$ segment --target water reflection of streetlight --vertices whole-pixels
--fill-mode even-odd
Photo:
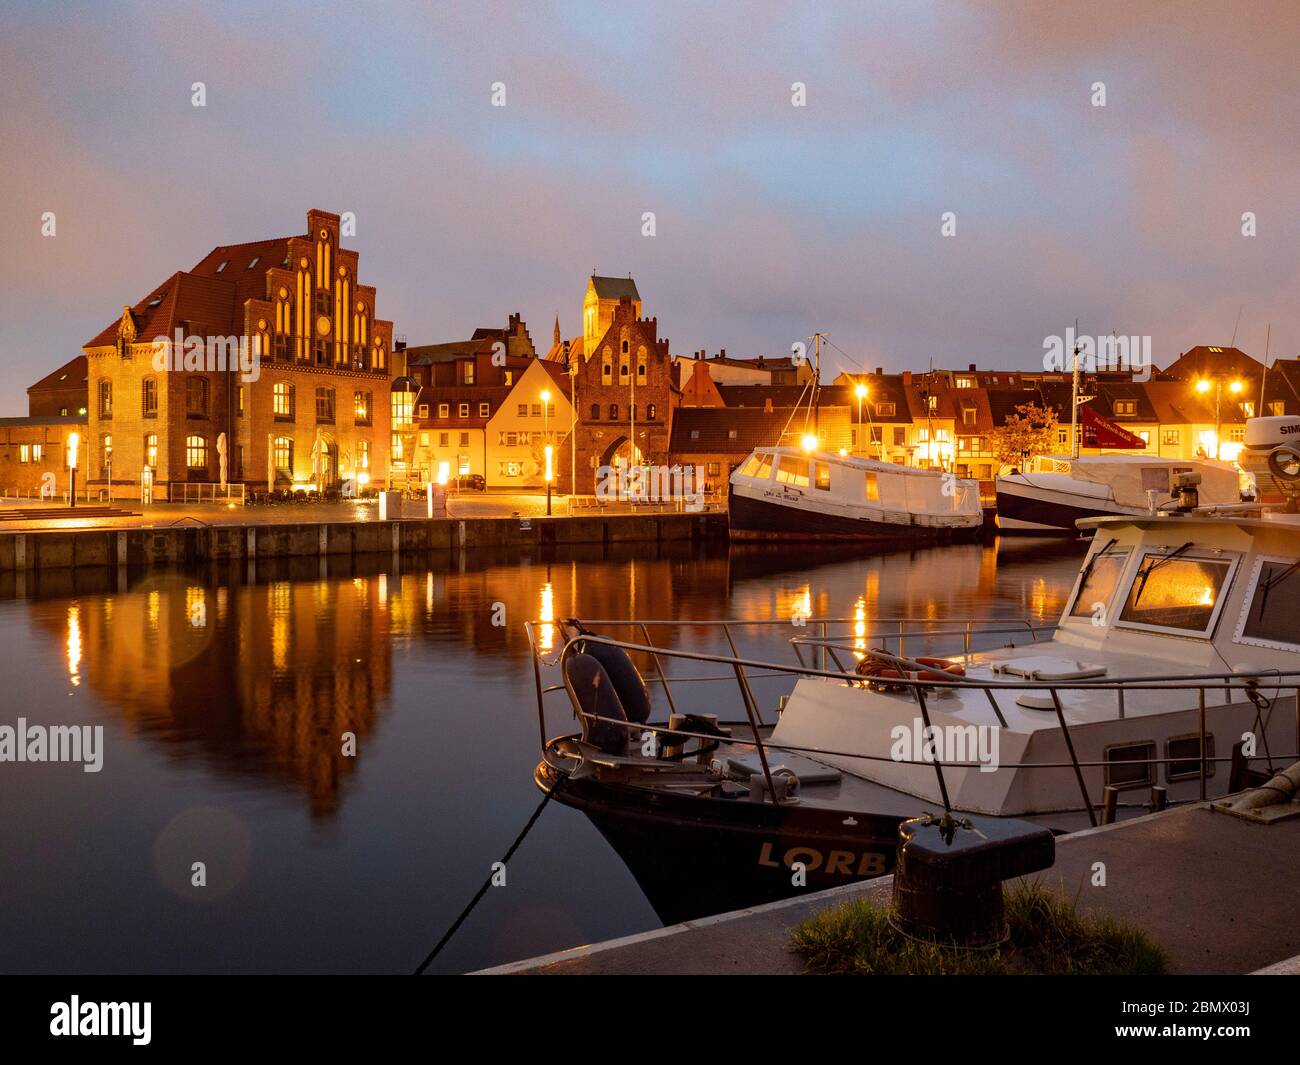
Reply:
[[[82,642],[80,624],[79,607],[74,605],[68,608],[68,629],[66,649],[69,676],[71,683],[75,686],[79,686],[80,682],[79,668],[82,656]]]
[[[863,443],[862,436],[862,426],[863,402],[868,394],[868,387],[864,384],[860,383],[853,389],[858,402],[857,446],[854,453],[860,452],[866,455],[866,449]]]
[[[542,624],[539,635],[540,647],[543,652],[548,652],[553,649],[555,628],[551,623],[555,620],[552,584],[548,581],[541,589],[541,605],[539,617]]]
[[[856,602],[854,612],[854,638],[853,645],[855,658],[860,660],[865,657],[866,645],[866,598],[860,595]]]

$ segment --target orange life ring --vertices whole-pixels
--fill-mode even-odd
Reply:
[[[889,681],[907,680],[912,681],[946,681],[965,676],[965,668],[961,663],[939,657],[919,657],[914,660],[921,665],[934,668],[921,671],[904,671],[873,655],[868,655],[859,662],[855,668],[856,674],[870,680],[879,682],[889,690],[906,690],[908,685],[897,684],[889,685]]]

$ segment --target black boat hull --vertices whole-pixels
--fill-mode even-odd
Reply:
[[[959,527],[896,524],[822,513],[765,499],[756,499],[729,490],[729,527],[731,538],[739,540],[849,540],[895,543],[915,542],[938,543],[966,541],[979,538],[983,531],[982,525]]]
[[[556,787],[555,800],[585,813],[624,861],[664,924],[672,924],[877,877],[893,871],[898,825],[905,818],[804,807],[754,803],[747,800],[678,795],[569,777],[543,761],[537,768],[534,780],[543,791]],[[937,811],[919,799],[916,815]]]

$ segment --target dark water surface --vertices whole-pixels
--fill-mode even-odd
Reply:
[[[0,763],[0,971],[187,972],[410,971],[441,936],[531,814],[540,798],[530,779],[540,751],[536,703],[523,620],[566,616],[686,619],[886,616],[1057,618],[1083,552],[1074,542],[1003,541],[873,556],[865,548],[745,550],[683,544],[577,548],[527,557],[471,552],[402,559],[339,560],[322,573],[315,559],[259,566],[253,582],[240,570],[187,574],[47,573],[0,584],[0,724],[103,725],[104,763],[97,774],[69,764]],[[659,926],[654,912],[620,860],[582,815],[553,802],[509,865],[506,887],[492,889],[437,962],[434,971],[463,971]],[[206,863],[207,887],[190,885],[195,861]],[[357,757],[342,756],[340,736],[357,735]],[[572,718],[551,714],[549,732],[569,731]]]

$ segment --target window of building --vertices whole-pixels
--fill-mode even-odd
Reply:
[[[706,464],[706,474],[709,476],[719,476],[721,471],[719,462],[710,462]]]
[[[32,461],[31,450],[31,445],[26,443],[19,444],[19,462],[26,465]]]
[[[517,417],[523,418],[528,416],[528,403],[519,403],[517,406]]]
[[[330,293],[324,289],[318,289],[315,293],[314,301],[315,311],[317,315],[329,317],[331,311],[331,304]]]
[[[590,416],[591,420],[596,421],[600,420],[600,405],[594,402],[591,406]]]
[[[278,382],[273,385],[273,419],[279,421],[292,421],[295,416],[295,386],[285,382]]]
[[[927,399],[928,408],[931,412],[937,410],[938,406],[938,395],[930,395]]]
[[[1115,415],[1122,416],[1134,415],[1136,412],[1136,401],[1130,400],[1116,400],[1113,407]]]
[[[1243,414],[1247,418],[1251,418],[1255,417],[1255,402],[1247,401],[1240,404]]]
[[[463,418],[469,417],[470,409],[470,404],[467,402],[458,403],[458,417]]]
[[[321,366],[325,366],[329,365],[331,356],[330,351],[330,342],[325,340],[318,339],[314,343],[314,356],[316,365]]]
[[[1172,446],[1176,446],[1180,444],[1181,434],[1179,429],[1166,429],[1162,431],[1162,445]]]
[[[1267,405],[1270,416],[1285,416],[1285,405],[1284,401],[1279,400],[1269,401]]]
[[[462,365],[464,366],[463,379],[463,384],[472,386],[475,382],[475,363],[472,361],[467,361]]]
[[[277,334],[273,340],[273,359],[280,361],[288,361],[289,357],[289,336],[282,334]]]
[[[609,421],[617,421],[619,417],[619,408],[617,404],[610,404],[609,409]]]
[[[360,440],[357,446],[357,468],[360,470],[368,470],[370,466],[370,444],[369,440]]]
[[[612,383],[612,361],[607,354],[603,359],[602,364],[602,382],[606,384]]]
[[[228,265],[228,260],[222,260],[216,268],[215,273],[222,273]]]
[[[962,389],[967,389],[974,388],[976,383],[974,378],[969,376],[958,376],[956,379],[956,387]]]
[[[111,418],[112,414],[112,382],[108,380],[101,380],[98,387],[99,403],[99,418]]]
[[[895,403],[885,401],[883,402],[876,402],[875,407],[876,413],[878,417],[891,418],[895,416],[896,410]]]
[[[532,404],[531,409],[531,415],[534,417],[540,417],[542,414],[541,404]]]
[[[292,480],[294,467],[294,442],[292,438],[287,436],[274,437],[273,456],[274,469],[278,475],[282,475],[287,479]]]
[[[186,412],[188,417],[202,418],[207,416],[209,399],[209,381],[203,377],[189,377],[186,381]]]
[[[470,434],[467,432],[461,432],[459,439],[459,447],[465,447],[469,446],[470,440]]]
[[[656,405],[652,403],[647,405],[647,420],[652,421],[656,419],[657,410]]]
[[[447,448],[449,445],[449,433],[445,432],[441,432],[438,437],[439,441],[439,448]]]
[[[154,377],[143,378],[141,398],[143,417],[157,417],[158,401],[157,381]]]
[[[157,470],[158,460],[158,439],[157,434],[145,434],[144,441],[144,464],[153,470]]]
[[[504,373],[504,385],[509,386],[513,385],[513,371],[506,370]]]
[[[422,421],[427,419],[429,415],[429,404],[417,404],[416,413],[417,418]]]
[[[964,425],[969,426],[975,426],[977,419],[977,408],[967,407],[962,409],[962,420]]]
[[[186,437],[186,464],[188,469],[192,471],[206,471],[208,466],[208,444],[205,437],[198,435],[191,435]]]
[[[331,424],[335,421],[335,389],[331,387],[317,387],[315,391],[316,422]]]
[[[354,407],[355,425],[372,425],[372,392],[355,391],[354,396]],[[427,406],[424,413],[427,417]]]
[[[260,255],[253,258],[249,263],[247,268],[250,269],[254,268],[260,260]]]
[[[237,405],[237,416],[243,417],[245,411],[245,389],[243,385],[237,387]]]
[[[479,417],[486,419],[490,417],[490,403],[486,402],[480,402],[479,407]]]
[[[906,428],[901,426],[893,427],[893,446],[898,447],[902,447],[906,445]]]
[[[629,343],[626,339],[621,342],[621,353],[626,354],[629,352]]]

